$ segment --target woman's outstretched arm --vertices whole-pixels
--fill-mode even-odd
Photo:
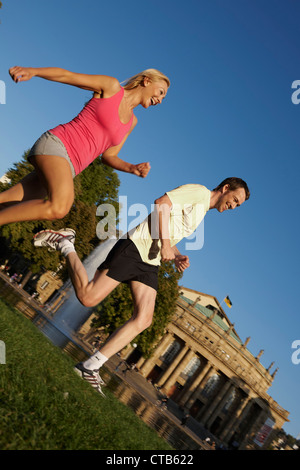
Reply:
[[[62,68],[54,67],[37,68],[16,66],[9,69],[9,73],[13,80],[17,83],[30,80],[33,77],[37,77],[74,86],[96,92],[101,94],[105,92],[109,94],[115,94],[120,88],[120,84],[116,78],[104,75],[91,75],[71,72]]]

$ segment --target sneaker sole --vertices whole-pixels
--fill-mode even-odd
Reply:
[[[76,372],[77,375],[79,375],[79,377],[83,378],[82,373],[80,370],[75,367],[73,368],[74,372]]]
[[[45,237],[43,237],[41,236],[45,233],[46,235],[53,234],[59,234],[63,237],[68,237],[71,235],[64,235],[58,231],[53,230],[49,229],[46,229],[39,232],[33,236],[32,243],[35,247],[47,247],[46,243],[44,246],[43,242]],[[72,232],[73,236],[73,238],[72,242],[74,245],[75,241],[76,233],[73,229],[61,229],[61,231],[65,231]]]
[[[40,231],[33,236],[33,239],[35,239],[42,234],[46,232],[46,233],[61,234],[59,233],[63,231],[66,232],[72,232],[75,238],[76,233],[73,229],[69,228],[65,228],[63,229],[55,230],[49,229],[45,229]],[[66,236],[64,235],[61,233],[62,236]]]
[[[87,375],[88,373],[86,370],[82,370],[85,368],[83,366],[83,369],[80,367],[80,363],[78,364],[74,367],[75,372],[76,371],[77,372],[79,376],[83,377],[83,373],[86,371]],[[106,384],[99,374],[98,372],[98,376],[100,381],[98,382],[100,385],[101,386],[106,386]]]
[[[81,378],[87,382],[93,389],[105,398],[107,398],[106,397],[101,388],[100,384],[95,384],[95,385],[84,376],[82,370],[81,372],[78,368],[74,367],[73,369],[76,374]]]

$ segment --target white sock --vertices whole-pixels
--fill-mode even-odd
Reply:
[[[74,252],[75,252],[75,248],[73,243],[70,240],[66,239],[61,240],[58,245],[61,252],[64,257],[66,257],[69,253]]]
[[[109,359],[99,351],[97,352],[87,360],[82,363],[85,368],[91,370],[97,370]]]

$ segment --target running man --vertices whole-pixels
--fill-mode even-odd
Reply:
[[[173,260],[178,271],[182,272],[190,266],[189,257],[180,253],[176,246],[182,238],[189,236],[196,230],[208,210],[216,209],[221,213],[227,210],[237,208],[249,198],[250,194],[247,184],[241,178],[228,178],[223,181],[212,191],[199,184],[186,184],[167,192],[161,197],[155,200],[155,207],[153,212],[140,224],[129,232],[117,242],[108,254],[106,259],[98,268],[93,279],[89,281],[86,271],[75,250],[75,232],[69,228],[55,232],[48,230],[42,231],[35,235],[33,242],[35,246],[46,246],[58,250],[66,257],[68,269],[78,300],[85,306],[89,307],[96,306],[122,282],[129,283],[133,301],[133,315],[128,321],[114,332],[100,349],[87,360],[76,365],[75,369],[81,377],[87,380],[98,392],[102,394],[101,386],[103,382],[99,374],[99,370],[107,360],[126,346],[137,336],[151,325],[154,311],[158,284],[158,271],[161,261],[168,261]]]

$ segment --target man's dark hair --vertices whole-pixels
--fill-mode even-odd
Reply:
[[[217,191],[221,189],[224,186],[228,184],[230,188],[230,190],[235,190],[240,188],[244,188],[246,195],[245,201],[246,200],[248,200],[250,196],[250,192],[248,187],[245,181],[240,178],[234,177],[228,177],[219,184],[213,191]]]

